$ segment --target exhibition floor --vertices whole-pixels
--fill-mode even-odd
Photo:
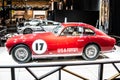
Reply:
[[[99,74],[98,75],[99,71],[99,65],[93,64],[89,64],[92,63],[97,63],[106,62],[106,61],[110,63],[112,60],[112,62],[116,61],[120,61],[120,47],[116,46],[115,45],[116,49],[114,52],[106,53],[101,57],[98,59],[94,61],[85,61],[81,59],[76,58],[60,59],[56,59],[50,60],[52,59],[48,60],[50,59],[44,60],[45,59],[41,60],[35,60],[32,62],[23,64],[19,64],[14,61],[10,55],[8,55],[8,53],[5,47],[0,47],[0,80],[11,80],[11,74],[10,70],[11,71],[8,67],[16,66],[17,68],[14,70],[16,71],[15,73],[16,77],[15,75],[15,80],[35,80],[35,78],[28,72],[27,71],[25,68],[20,68],[17,66],[21,66],[21,67],[25,66],[27,67],[32,65],[33,67],[33,65],[38,66],[38,65],[41,67],[35,67],[37,68],[31,67],[29,68],[34,72],[37,77],[38,77],[42,76],[48,72],[53,70],[59,67],[60,66],[56,67],[57,66],[51,67],[53,66],[47,67],[49,66],[45,67],[42,67],[42,65],[56,65],[67,64],[70,66],[67,66],[63,69],[66,69],[72,72],[81,76],[90,80],[98,80]],[[116,69],[114,68],[112,64],[105,64],[104,67],[103,76],[103,80],[106,79],[108,79],[117,73],[118,73]],[[61,73],[61,80],[84,80],[82,79],[81,79],[66,72],[67,71],[62,70]],[[55,73],[47,77],[41,80],[58,80],[59,75],[58,72],[55,72]],[[120,68],[120,63],[116,63],[117,67]],[[90,65],[78,65],[79,63],[83,64],[85,63]],[[71,66],[68,64],[78,64],[76,65],[71,65]],[[9,66],[5,68],[4,68],[5,66]]]

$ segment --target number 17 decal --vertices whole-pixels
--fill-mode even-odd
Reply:
[[[39,40],[35,40],[32,45],[32,47],[33,51],[37,54],[43,54],[47,49],[47,45],[45,41],[40,39]]]
[[[42,50],[44,45],[44,43],[36,43],[36,50]]]

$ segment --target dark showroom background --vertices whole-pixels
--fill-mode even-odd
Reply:
[[[35,18],[40,19],[47,19],[60,22],[64,22],[66,17],[68,22],[84,22],[93,25],[98,28],[102,30],[108,34],[113,35],[120,36],[120,26],[119,28],[120,22],[120,8],[119,10],[120,4],[120,0],[0,0],[0,46],[4,46],[4,43],[8,37],[4,36],[7,34],[13,33],[17,33],[16,28],[17,27],[16,25],[19,19],[20,20],[27,20]]]
[[[0,80],[81,80],[79,79],[86,80],[120,80],[120,69],[119,71],[120,66],[119,62],[120,62],[120,9],[120,0],[0,0],[0,56]],[[103,49],[99,46],[103,46],[107,51],[107,48],[113,47],[112,43],[115,43],[115,40],[100,35],[100,39],[96,37],[95,35],[93,39],[94,31],[88,28],[85,28],[87,33],[87,38],[86,35],[81,39],[80,40],[81,36],[76,35],[74,35],[78,37],[70,37],[63,36],[62,39],[57,36],[57,40],[56,39],[56,37],[52,36],[54,38],[49,37],[48,44],[47,42],[48,36],[46,40],[43,40],[40,34],[40,40],[36,38],[32,40],[36,40],[34,42],[30,42],[33,37],[38,35],[35,34],[35,35],[29,38],[21,37],[19,39],[9,40],[6,44],[6,46],[8,42],[8,48],[10,49],[11,44],[16,43],[17,43],[17,41],[21,42],[20,39],[21,38],[23,43],[25,42],[29,43],[29,44],[32,48],[27,47],[27,43],[26,45],[21,45],[21,44],[16,46],[10,51],[7,50],[7,47],[5,47],[5,43],[7,39],[13,36],[18,35],[26,35],[22,33],[19,33],[18,28],[22,28],[26,27],[25,24],[28,20],[38,20],[40,22],[33,26],[39,26],[36,28],[40,29],[40,28],[44,31],[41,24],[40,21],[45,20],[51,20],[54,22],[62,23],[67,22],[83,22],[92,25],[97,28],[101,30],[110,36],[115,38],[116,39],[116,43],[114,47],[114,50],[107,53],[103,54],[102,55],[100,51]],[[90,39],[90,43],[86,46],[82,46],[84,48],[83,52],[87,53],[85,54],[80,54],[83,56],[79,56],[75,54],[74,53],[79,51],[80,49],[74,46],[75,45],[74,44],[80,47],[81,47],[81,42],[82,43],[87,43]],[[95,60],[85,60],[82,58],[91,59],[89,58],[94,59],[97,57],[99,58]],[[54,55],[54,48],[56,48],[58,53]],[[83,29],[79,29],[78,31],[79,33],[83,33]],[[58,49],[52,43],[52,42],[56,42]],[[40,59],[33,59],[33,56],[36,56],[36,58],[40,56]],[[54,33],[60,33],[54,29]],[[47,29],[52,28],[47,25]],[[66,31],[65,27],[63,32],[67,32],[67,29]],[[101,42],[98,46],[96,42]],[[91,39],[88,35],[92,35]],[[68,47],[70,44],[70,47],[66,48],[66,44]],[[44,51],[44,52],[37,52],[35,51],[40,51]],[[68,39],[67,40],[63,39],[66,37]],[[30,52],[35,52],[31,55]],[[50,59],[45,57],[46,56],[50,57]],[[30,28],[31,27],[29,23],[29,25],[27,24]],[[47,46],[50,44],[52,47]],[[102,34],[99,31],[98,34]],[[53,39],[57,41],[55,41],[51,41]],[[45,47],[45,49],[44,50],[43,43]],[[74,45],[73,49],[71,46],[71,43],[73,47]],[[107,45],[112,45],[112,46],[105,46]],[[38,42],[38,41],[43,41],[39,43]],[[45,56],[44,53],[45,51],[46,51]],[[24,62],[28,62],[29,63],[24,63]],[[52,23],[52,27],[53,29],[53,25]],[[93,40],[92,44],[91,40]],[[105,42],[107,40],[108,43]],[[57,42],[61,42],[60,44]],[[8,53],[12,53],[11,55]],[[63,57],[59,57],[59,55],[61,56]],[[91,57],[91,55],[93,56],[95,57]],[[51,56],[55,56],[55,58],[53,57]],[[17,61],[19,62],[21,63],[17,63]],[[43,33],[42,36],[44,37]],[[105,41],[104,40],[103,38],[105,38]],[[67,43],[64,45],[62,44]],[[70,55],[73,54],[74,56]],[[100,44],[103,43],[102,45]],[[50,52],[49,50],[50,47]],[[96,53],[95,55],[93,54]]]

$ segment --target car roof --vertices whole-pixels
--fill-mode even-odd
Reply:
[[[106,34],[102,31],[89,24],[80,22],[68,22],[66,23],[62,23],[61,25],[65,28],[66,27],[70,27],[71,26],[76,27],[80,26],[85,28],[89,28],[95,31],[97,35],[108,35]]]
[[[82,27],[94,29],[95,27],[89,24],[81,22],[68,22],[60,24],[63,25],[65,27],[74,26],[75,27],[82,26]]]

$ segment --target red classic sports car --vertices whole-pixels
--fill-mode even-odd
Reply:
[[[29,34],[23,35],[19,35],[8,39],[6,43],[6,46],[9,52],[9,54],[11,54],[14,60],[20,63],[23,63],[28,62],[33,58],[42,58],[55,57],[78,56],[82,55],[82,57],[86,60],[95,60],[99,55],[101,51],[108,51],[113,49],[116,42],[115,39],[107,35],[101,31],[90,25],[85,23],[69,22],[67,23],[63,23],[60,25],[59,25],[53,29],[53,32],[48,32]]]

